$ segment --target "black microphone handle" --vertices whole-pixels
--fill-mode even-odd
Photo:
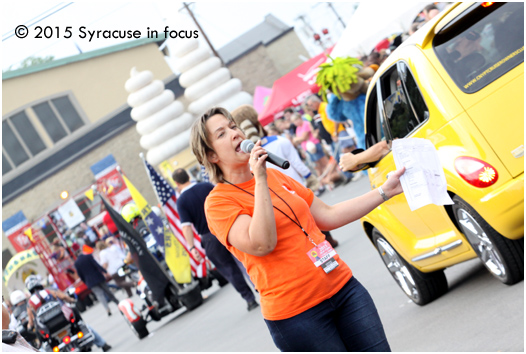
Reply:
[[[266,161],[275,165],[283,169],[288,169],[290,166],[290,162],[270,152],[265,150],[265,151],[268,156],[267,155]],[[248,139],[247,139],[242,142],[241,146],[241,150],[246,153],[250,153],[255,145],[254,144],[253,142]]]
[[[267,155],[266,161],[275,165],[283,169],[288,169],[290,166],[290,162],[268,151],[266,151]]]

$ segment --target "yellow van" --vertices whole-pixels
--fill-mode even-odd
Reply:
[[[372,79],[367,95],[365,119],[366,139],[368,147],[380,141],[407,138],[426,138],[436,146],[446,177],[448,191],[455,205],[442,206],[430,205],[411,211],[403,194],[389,200],[362,219],[362,225],[394,279],[413,302],[422,306],[447,292],[448,285],[443,269],[478,256],[493,275],[505,284],[514,284],[524,279],[524,63],[524,7],[522,3],[455,3],[415,33],[389,56]],[[371,185],[374,189],[385,182],[387,173],[396,169],[392,153],[389,153],[368,170]]]

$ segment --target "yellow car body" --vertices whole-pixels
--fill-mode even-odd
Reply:
[[[447,31],[466,18],[469,11],[487,11],[475,8],[481,4],[457,3],[448,8],[410,37],[388,57],[371,80],[366,101],[365,125],[368,147],[381,140],[390,141],[395,138],[422,138],[430,140],[436,148],[446,176],[448,192],[452,198],[457,195],[468,204],[499,234],[510,240],[522,240],[524,235],[524,80],[523,43],[511,43],[501,51],[490,46],[494,61],[486,62],[474,76],[451,75],[452,71],[445,68],[444,59],[459,40]],[[414,211],[410,210],[405,197],[402,193],[384,203],[362,219],[364,230],[374,243],[373,230],[377,230],[406,262],[420,273],[431,273],[478,256],[459,227],[451,206],[428,205]],[[499,177],[495,183],[483,188],[475,187],[461,177],[455,167],[455,161],[460,156],[469,156],[485,161],[497,171]],[[389,118],[391,102],[401,102],[395,95],[403,80],[406,96],[418,102],[406,106],[413,109],[415,119],[406,135]],[[396,169],[392,151],[368,170],[371,186],[376,189],[386,181],[387,173]],[[458,60],[456,66],[463,65],[464,70],[470,70],[474,67],[461,62],[464,58],[478,63],[480,54],[472,54]],[[484,25],[479,43],[498,25]],[[437,49],[441,39],[436,39],[442,32],[448,39],[441,49]],[[501,21],[506,7],[502,7],[494,15]],[[499,38],[494,30],[492,39],[495,43]],[[421,100],[413,87],[415,83],[420,93]],[[497,70],[502,70],[504,74],[493,75]],[[408,72],[412,79],[404,75]]]

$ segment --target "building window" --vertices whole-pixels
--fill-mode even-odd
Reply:
[[[19,139],[15,134],[8,121],[4,120],[2,126],[2,146],[6,153],[10,158],[12,163],[15,166],[19,165],[29,159],[29,157],[22,145]]]
[[[3,152],[2,176],[44,151],[51,148],[58,142],[65,138],[86,124],[72,102],[68,95],[58,96],[44,101],[41,101],[11,115],[3,118],[2,127],[2,143]],[[32,116],[33,120],[29,118]],[[31,109],[33,114],[30,113]]]
[[[24,111],[23,111],[12,116],[10,120],[13,125],[28,148],[33,156],[37,154],[41,151],[45,150],[46,146],[38,134]]]
[[[50,106],[50,102],[44,102],[39,104],[32,107],[48,134],[55,143],[59,141],[67,135],[66,129],[61,122]]]
[[[76,110],[67,96],[62,96],[64,97],[59,97],[51,100],[53,104],[62,118],[68,129],[71,133],[75,131],[84,125],[84,123]]]

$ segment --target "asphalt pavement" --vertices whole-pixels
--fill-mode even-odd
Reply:
[[[368,289],[376,304],[392,350],[402,352],[498,352],[524,352],[524,282],[511,286],[504,285],[490,275],[478,259],[471,260],[447,269],[445,273],[449,284],[449,293],[423,307],[414,304],[404,295],[389,273],[358,221],[333,231],[333,235],[340,243],[336,250],[352,269],[355,277]],[[86,321],[102,335],[112,347],[114,352],[278,352],[271,338],[259,309],[248,312],[244,301],[230,284],[222,288],[215,285],[203,293],[206,297],[202,305],[189,313],[183,308],[157,322],[148,322],[149,336],[141,340],[136,337],[125,322],[114,304],[110,304],[113,314],[109,318],[99,302],[83,314]],[[368,179],[363,178],[325,193],[320,198],[330,205],[362,194],[370,190]],[[116,293],[119,299],[125,298],[124,291]],[[140,299],[134,295],[133,301],[140,307]]]

